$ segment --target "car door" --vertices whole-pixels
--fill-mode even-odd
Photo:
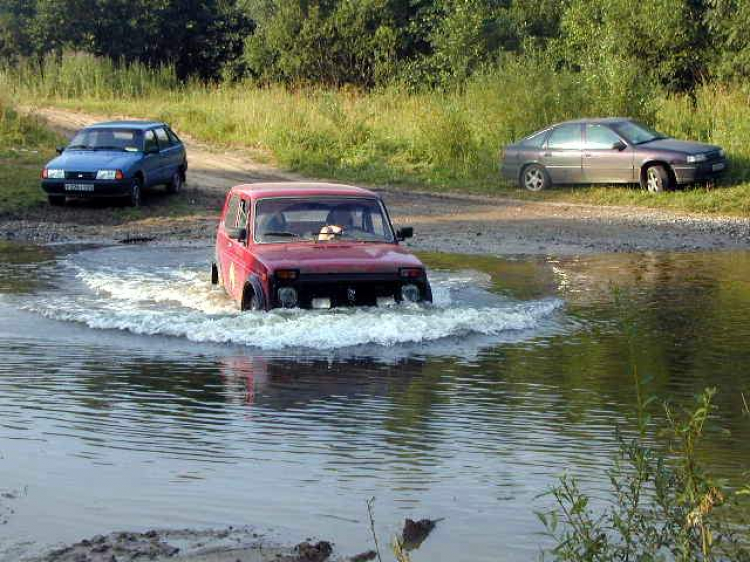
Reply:
[[[164,127],[160,127],[155,129],[156,136],[158,141],[160,150],[159,154],[161,167],[160,178],[162,182],[169,182],[173,176],[178,170],[182,162],[182,151],[179,145],[173,144]]]
[[[560,125],[554,128],[547,139],[546,148],[542,153],[541,161],[548,173],[553,183],[580,183],[583,179],[582,167],[583,151],[582,123],[570,123]]]
[[[160,180],[160,163],[159,147],[155,132],[151,129],[144,132],[144,148],[143,169],[146,180],[147,186],[158,184]]]
[[[247,257],[248,217],[249,201],[236,192],[230,198],[224,220],[220,228],[217,243],[222,280],[228,293],[237,301],[241,299],[245,281],[248,275]],[[241,229],[245,229],[246,234],[244,240],[238,240]]]
[[[633,148],[627,145],[620,136],[607,126],[602,124],[586,124],[585,129],[583,164],[584,181],[592,183],[629,183],[635,181],[634,156]]]

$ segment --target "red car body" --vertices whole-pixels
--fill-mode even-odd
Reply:
[[[413,234],[411,227],[394,231],[382,200],[377,194],[359,187],[318,183],[263,183],[235,186],[227,195],[216,236],[215,260],[212,266],[212,283],[221,285],[242,310],[269,310],[275,308],[328,308],[340,306],[373,306],[393,301],[432,302],[432,293],[422,262],[398,243]]]

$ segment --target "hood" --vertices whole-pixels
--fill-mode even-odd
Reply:
[[[330,243],[272,244],[254,246],[254,252],[270,271],[278,269],[298,269],[301,274],[310,273],[393,273],[401,267],[423,267],[421,261],[401,246],[394,244],[331,242]]]
[[[120,151],[88,151],[72,150],[65,152],[48,163],[46,168],[59,168],[70,171],[93,172],[103,169],[119,169],[123,170],[127,168],[135,162],[141,159],[142,154],[135,152],[132,153]]]
[[[667,151],[693,155],[703,153],[720,150],[720,147],[702,143],[690,141],[685,141],[669,138],[665,139],[660,139],[634,146],[638,150],[652,150]]]

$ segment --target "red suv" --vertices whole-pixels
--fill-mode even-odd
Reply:
[[[242,310],[269,310],[275,308],[307,308],[324,309],[341,306],[381,306],[396,302],[432,302],[431,288],[421,261],[398,243],[413,235],[413,228],[407,227],[394,231],[382,200],[373,192],[353,186],[311,183],[265,183],[235,186],[227,195],[216,237],[216,258],[212,265],[211,280],[213,284],[221,284]]]

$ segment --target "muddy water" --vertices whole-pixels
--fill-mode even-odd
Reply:
[[[750,392],[750,254],[662,254],[603,256],[561,260],[538,258],[512,261],[428,254],[436,300],[434,307],[322,312],[237,313],[222,294],[208,286],[205,263],[211,250],[140,247],[86,248],[0,246],[0,484],[10,496],[1,502],[0,559],[16,560],[18,553],[111,530],[255,525],[291,542],[312,535],[333,540],[344,554],[369,548],[366,500],[375,496],[376,528],[385,544],[405,517],[445,517],[435,533],[413,556],[414,561],[523,561],[535,558],[544,540],[534,512],[548,503],[539,497],[564,469],[580,477],[588,489],[604,488],[616,427],[632,428],[631,364],[654,377],[649,389],[662,398],[685,404],[706,385],[717,385],[720,422],[733,433],[711,435],[705,453],[715,470],[732,478],[750,462],[750,423],[741,417],[741,391]],[[636,357],[631,359],[621,325],[623,302],[634,326]],[[612,285],[620,287],[620,304],[614,303]]]

